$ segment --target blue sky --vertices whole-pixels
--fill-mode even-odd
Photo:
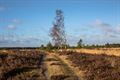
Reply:
[[[52,40],[51,39],[48,35],[51,27],[55,17],[55,12],[57,9],[61,9],[64,13],[65,21],[65,27],[67,39],[67,42],[71,45],[76,45],[77,41],[81,38],[82,38],[84,43],[87,44],[103,44],[108,42],[111,43],[120,43],[120,0],[58,0],[10,0],[0,0],[0,47],[4,47],[23,46],[40,46],[41,44],[45,44]]]

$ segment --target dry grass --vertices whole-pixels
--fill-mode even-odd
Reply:
[[[38,52],[34,50],[35,51],[24,51],[24,52],[17,50],[10,50],[6,51],[1,51],[0,54],[0,80],[32,80],[30,79],[40,80],[39,78],[41,78],[41,80],[46,80],[45,79],[45,77],[43,73],[44,70],[42,66],[43,66],[42,64],[43,58],[45,54],[42,54],[40,51]]]
[[[100,49],[75,49],[76,52],[84,53],[95,54],[104,54],[111,55],[120,56],[120,48],[102,48]]]
[[[75,70],[76,72],[75,68],[78,67],[79,68],[78,72],[81,71],[83,71],[83,80],[120,80],[120,57],[116,56],[110,56],[103,54],[98,55],[86,53],[81,53],[69,51],[65,52],[59,52],[59,54],[64,56],[68,56],[67,59],[72,62],[72,66],[76,67],[74,68],[74,72]]]

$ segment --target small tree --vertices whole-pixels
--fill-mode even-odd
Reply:
[[[108,42],[106,45],[105,43],[105,47],[108,47],[106,48],[110,47],[110,45]]]
[[[46,46],[47,49],[50,50],[54,47],[52,45],[50,41]]]
[[[42,44],[40,47],[40,49],[45,49],[45,46]]]
[[[82,42],[83,42],[81,38],[77,43],[77,47],[80,48],[82,48]]]

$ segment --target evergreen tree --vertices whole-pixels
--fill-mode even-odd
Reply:
[[[82,39],[80,39],[77,44],[77,45],[78,48],[82,48],[82,41],[83,43]]]
[[[46,46],[47,49],[50,50],[54,47],[52,45],[50,41]]]

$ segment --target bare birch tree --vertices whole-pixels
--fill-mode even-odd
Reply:
[[[50,35],[53,41],[54,45],[55,46],[59,48],[61,47],[65,47],[66,45],[66,38],[64,25],[64,21],[63,12],[60,10],[56,10],[56,14],[55,21],[53,25],[53,26],[50,31]]]

